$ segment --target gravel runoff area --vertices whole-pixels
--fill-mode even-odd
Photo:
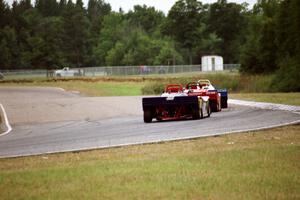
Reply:
[[[0,101],[4,106],[9,117],[9,120],[12,126],[21,124],[40,123],[77,120],[98,120],[126,116],[134,116],[142,114],[142,108],[141,101],[142,97],[87,97],[81,96],[76,92],[67,92],[60,88],[42,87],[0,87]]]

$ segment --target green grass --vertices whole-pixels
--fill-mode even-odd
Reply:
[[[189,82],[196,81],[200,79],[209,79],[216,86],[220,88],[227,88],[231,92],[264,92],[268,91],[271,81],[272,76],[253,76],[241,75],[237,73],[190,73],[178,74],[160,75],[138,76],[118,76],[96,77],[84,77],[62,78],[45,78],[9,79],[0,81],[0,85],[11,84],[34,84],[45,85],[46,83],[61,82],[94,82],[92,83],[101,82],[133,82],[137,84],[142,84],[145,89],[151,94],[155,94],[155,87],[153,91],[151,91],[154,82],[159,87],[172,83],[179,83],[184,85]]]
[[[8,80],[0,82],[0,86],[41,86],[60,87],[70,91],[78,91],[84,95],[91,96],[133,96],[145,94],[146,95],[155,95],[160,94],[163,90],[165,85],[169,83],[185,83],[203,78],[211,79],[213,83],[215,83],[221,88],[228,88],[230,98],[267,102],[287,104],[292,105],[300,105],[300,93],[262,93],[258,88],[268,82],[269,77],[256,76],[248,77],[235,74],[227,74],[221,73],[219,74],[203,74],[192,76],[189,74],[178,76],[173,75],[165,76],[160,75],[143,77],[143,76],[118,77],[86,78],[51,79],[40,78],[19,80]],[[260,93],[249,93],[249,91],[260,91]],[[260,90],[265,91],[264,86]],[[241,93],[236,93],[236,91],[241,91]]]
[[[0,193],[1,199],[226,199],[300,199],[300,126],[296,125],[264,131],[235,134],[223,136],[157,144],[141,145],[76,153],[69,153],[10,159],[0,159]]]
[[[237,99],[254,101],[265,102],[277,103],[282,104],[295,105],[300,106],[300,93],[241,93],[237,94],[229,94],[230,96],[230,98]]]

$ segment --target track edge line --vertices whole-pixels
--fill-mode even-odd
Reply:
[[[2,133],[0,133],[0,137],[6,135],[12,131],[12,127],[11,127],[7,117],[7,115],[4,108],[2,104],[0,102],[0,109],[1,107],[0,113],[1,111],[0,115],[4,117],[2,118],[4,118],[2,123],[4,124],[6,131]],[[4,114],[1,114],[2,113]]]

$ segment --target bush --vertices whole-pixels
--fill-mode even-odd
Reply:
[[[210,80],[215,87],[219,89],[226,89],[230,92],[255,92],[253,93],[262,92],[271,92],[275,89],[271,89],[273,78],[274,80],[274,75],[246,75],[232,74],[220,73],[218,74],[212,73],[210,74],[203,74],[195,76],[189,77],[179,77],[165,78],[157,80],[153,83],[152,81],[147,83],[142,89],[142,94],[146,95],[161,94],[164,89],[165,85],[170,84],[181,84],[184,86],[190,82],[195,82],[201,79],[206,79]]]
[[[142,89],[142,94],[145,95],[161,94],[164,90],[165,84],[163,83],[154,82],[154,84],[152,81],[151,83],[147,83]]]
[[[272,84],[271,89],[275,91],[288,92],[300,92],[300,83],[299,85],[300,77],[300,60],[298,59],[292,59],[288,58],[285,63],[281,63],[280,68],[276,73],[272,81]]]

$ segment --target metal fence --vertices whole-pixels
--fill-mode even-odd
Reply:
[[[90,77],[95,76],[123,76],[140,75],[163,74],[187,73],[194,72],[201,72],[201,65],[176,65],[172,66],[122,66],[100,67],[76,68],[71,68],[74,70],[79,70],[82,72],[81,75]],[[0,72],[4,75],[5,79],[8,78],[23,78],[44,77],[54,76],[54,70],[1,70],[0,68]],[[225,71],[238,71],[240,66],[239,64],[224,64],[223,67]]]

